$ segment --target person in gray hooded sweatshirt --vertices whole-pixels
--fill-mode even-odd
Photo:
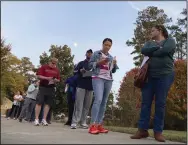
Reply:
[[[36,81],[33,81],[31,85],[29,86],[27,91],[27,95],[25,99],[24,104],[22,108],[22,110],[19,117],[19,122],[22,122],[22,120],[25,116],[26,117],[25,120],[28,121],[31,119],[31,115],[33,110],[35,107],[36,103],[36,99],[38,92],[39,81],[38,80],[34,80]]]

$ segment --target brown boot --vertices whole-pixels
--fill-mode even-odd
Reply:
[[[165,142],[165,139],[163,135],[161,134],[163,133],[154,133],[154,136],[155,140],[159,141],[160,142]]]
[[[139,129],[136,133],[137,134],[135,134],[129,138],[133,139],[137,139],[146,138],[150,135],[149,134],[147,130]]]

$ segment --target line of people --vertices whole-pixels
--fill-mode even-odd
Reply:
[[[67,96],[69,107],[68,106],[69,111],[68,120],[65,125],[70,125],[72,129],[76,129],[78,125],[83,128],[89,128],[89,133],[93,134],[106,133],[109,131],[103,127],[103,120],[106,108],[108,97],[110,93],[113,81],[113,75],[119,67],[117,65],[116,57],[112,57],[109,52],[112,45],[112,41],[109,37],[103,40],[102,49],[94,52],[91,50],[86,51],[86,59],[78,63],[78,64],[75,68],[74,75],[66,80],[67,87]],[[148,133],[152,101],[155,95],[155,106],[154,129],[154,136],[157,141],[164,142],[165,140],[162,134],[164,122],[166,99],[169,90],[174,80],[174,62],[173,58],[176,46],[175,40],[173,38],[169,38],[167,29],[162,25],[157,25],[152,28],[151,36],[151,40],[147,42],[141,50],[142,54],[149,57],[148,79],[146,81],[143,88],[141,89],[142,93],[142,103],[140,117],[138,124],[138,130],[136,134],[130,137],[133,139],[139,139],[148,137],[150,133]],[[39,115],[41,110],[41,106],[44,105],[44,108],[42,120],[42,124],[46,126],[48,125],[47,121],[47,115],[53,103],[53,97],[55,97],[55,87],[56,83],[60,82],[60,75],[59,70],[56,66],[58,61],[56,58],[52,58],[49,63],[40,67],[37,73],[38,78],[40,79],[39,90],[36,98],[35,117],[34,125],[39,126]],[[91,106],[91,117],[90,126],[87,125],[86,120]],[[19,100],[19,94],[17,94],[17,100]],[[92,98],[94,93],[94,99]]]
[[[38,93],[39,85],[40,80],[35,80],[33,81],[32,81],[28,88],[27,93],[23,93],[23,95],[21,95],[20,91],[16,91],[18,92],[14,95],[14,99],[12,107],[7,113],[7,116],[6,116],[8,120],[13,116],[14,120],[19,120],[19,122],[22,122],[23,119],[28,122],[33,122],[35,119],[35,114],[36,98]],[[48,123],[51,123],[51,115],[52,111],[51,110],[48,114],[47,119]],[[40,123],[42,120],[43,110],[43,106],[39,117],[40,119]]]
[[[153,130],[155,139],[160,142],[165,142],[165,138],[162,134],[164,126],[164,122],[166,102],[168,92],[174,80],[175,73],[174,70],[174,61],[173,57],[175,52],[176,47],[176,43],[174,39],[169,37],[167,29],[162,25],[154,25],[151,30],[151,40],[145,43],[145,45],[141,49],[141,53],[145,56],[149,58],[149,65],[147,73],[147,79],[144,85],[141,89],[142,95],[142,103],[141,107],[140,118],[138,122],[138,130],[135,134],[131,136],[131,139],[136,139],[147,138],[149,135],[148,131],[149,127],[151,108],[152,101],[155,100],[155,107],[154,126]],[[102,49],[93,53],[88,50],[86,54],[87,58],[79,63],[76,68],[77,82],[76,91],[74,87],[74,91],[75,100],[74,111],[72,111],[74,107],[70,107],[70,118],[66,124],[71,125],[71,129],[76,129],[78,124],[83,128],[87,128],[86,119],[93,95],[92,93],[92,89],[94,93],[94,100],[91,111],[91,120],[89,129],[89,133],[94,134],[102,133],[106,133],[109,131],[103,127],[102,124],[108,98],[112,85],[113,80],[112,73],[115,73],[118,68],[115,56],[114,58],[108,53],[112,45],[112,39],[106,38],[103,42]],[[72,114],[72,121],[71,118],[71,112]],[[70,87],[71,85],[73,84],[69,83]],[[92,72],[91,74],[88,72]],[[71,94],[67,96],[71,96]]]
[[[116,62],[116,58],[111,56],[109,53],[109,51],[112,45],[112,41],[109,37],[103,40],[103,46],[102,50],[97,51],[93,53],[91,49],[86,52],[86,59],[78,63],[74,70],[74,74],[73,77],[69,78],[66,83],[69,85],[68,89],[68,93],[67,97],[69,106],[69,111],[68,120],[66,124],[71,126],[72,129],[76,129],[79,124],[83,128],[88,128],[86,121],[88,113],[92,103],[93,98],[93,94],[95,94],[94,100],[91,111],[91,125],[89,129],[89,133],[94,134],[103,133],[107,133],[109,130],[104,129],[102,125],[104,115],[106,107],[107,100],[111,89],[113,80],[112,73],[115,73],[118,68]],[[53,99],[55,96],[55,87],[56,83],[60,82],[60,75],[59,70],[56,65],[58,61],[56,58],[51,58],[48,64],[42,65],[39,69],[37,73],[38,78],[40,79],[39,88],[36,99],[35,115],[35,119],[34,123],[36,126],[40,126],[39,119],[39,114],[43,103],[44,108],[43,115],[41,123],[46,126],[48,125],[47,120],[47,115],[49,111],[53,104]]]
[[[16,120],[19,116],[21,112],[22,107],[24,102],[25,97],[25,93],[24,92],[22,93],[19,91],[17,91],[14,95],[13,99],[14,99],[12,104],[12,108],[7,110],[6,116],[8,120],[13,117],[14,120]]]
[[[70,125],[72,129],[76,129],[78,126],[87,130],[88,126],[86,122],[89,111],[92,104],[91,113],[91,121],[89,129],[89,133],[94,134],[102,133],[106,133],[109,131],[103,127],[103,120],[107,102],[109,94],[111,90],[113,80],[112,73],[115,73],[117,69],[119,69],[116,63],[116,57],[112,57],[109,53],[109,51],[112,45],[112,41],[109,37],[103,40],[103,46],[102,50],[99,50],[93,53],[91,49],[86,52],[86,59],[78,63],[74,70],[74,75],[67,79],[66,83],[68,87],[67,95],[69,110],[68,120],[65,125]],[[94,93],[94,98],[92,97]],[[92,103],[93,99],[93,105]]]

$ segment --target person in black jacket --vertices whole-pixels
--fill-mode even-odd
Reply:
[[[86,59],[83,61],[79,62],[75,70],[78,76],[77,80],[76,97],[74,109],[74,113],[73,114],[71,128],[76,130],[78,122],[80,122],[81,127],[87,129],[88,127],[88,125],[86,123],[87,116],[92,102],[93,94],[92,79],[91,72],[89,69],[89,61],[93,53],[91,49],[86,52]]]
[[[68,121],[64,124],[67,125],[71,125],[74,108],[75,100],[76,91],[77,81],[78,75],[74,75],[70,77],[66,80],[66,81],[65,83],[67,87],[67,90],[64,91],[67,93],[68,111]]]

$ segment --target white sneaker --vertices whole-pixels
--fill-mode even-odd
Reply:
[[[43,126],[48,126],[48,125],[47,121],[43,119],[41,123],[42,123]]]
[[[80,127],[84,129],[88,129],[88,125],[86,124],[81,124]]]
[[[71,124],[71,129],[76,129],[77,128],[77,124]]]
[[[35,126],[39,126],[39,120],[35,119],[34,124]]]
[[[11,118],[9,117],[6,119],[9,120]]]

